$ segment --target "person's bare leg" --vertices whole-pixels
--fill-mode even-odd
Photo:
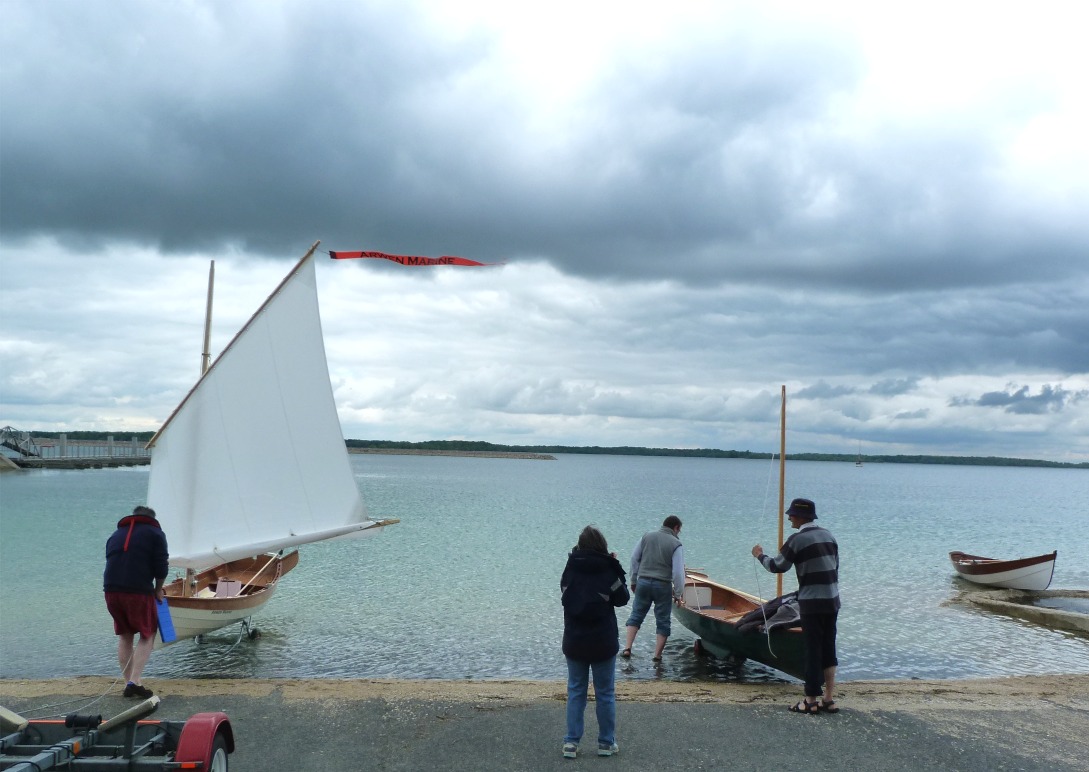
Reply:
[[[626,626],[626,642],[625,649],[630,651],[632,647],[637,634],[640,628],[633,626]]]
[[[118,657],[119,663],[123,676],[127,681],[131,681],[131,671],[134,653],[134,642],[135,634],[120,634],[118,637]]]
[[[660,659],[667,641],[668,637],[657,633],[656,638],[656,644],[654,657]]]
[[[825,681],[825,688],[824,701],[830,703],[834,701],[834,690],[836,670],[835,665],[824,669],[823,673]]]
[[[140,640],[136,645],[132,655],[132,662],[129,675],[128,680],[138,685],[141,683],[141,678],[142,672],[150,657],[154,644],[155,636],[145,637],[141,633]]]

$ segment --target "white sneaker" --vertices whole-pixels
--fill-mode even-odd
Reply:
[[[563,754],[564,758],[576,758],[577,754],[577,745],[573,743],[565,743],[563,746]]]
[[[615,754],[619,752],[619,747],[615,742],[610,745],[599,743],[597,754],[599,756],[607,757]]]

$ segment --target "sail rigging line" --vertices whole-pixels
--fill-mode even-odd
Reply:
[[[772,473],[777,455],[773,453],[770,460],[768,476],[766,484],[764,500],[761,514],[762,518],[766,516],[767,502],[771,484]],[[762,568],[759,561],[754,558],[753,569],[757,592],[757,598],[763,600],[763,595],[760,576]],[[778,657],[773,650],[771,645],[770,632],[767,628],[767,619],[765,607],[766,604],[762,602],[760,607],[761,613],[764,623],[765,636],[767,640],[767,647],[772,656]]]
[[[761,613],[764,623],[764,632],[766,639],[767,647],[769,652],[773,657],[778,658],[778,655],[774,652],[771,644],[770,631],[768,628],[768,620],[766,614],[765,603],[761,603],[760,607]],[[756,579],[758,598],[763,599],[760,589],[760,581],[759,572],[760,574],[759,560],[753,566],[754,575]]]
[[[779,428],[780,438],[780,449],[778,454],[779,466],[779,488],[778,549],[782,548],[784,532],[782,514],[785,508],[785,440],[786,396],[786,385],[781,386],[781,400]],[[763,519],[766,515],[767,504],[776,455],[772,452],[770,460],[769,469],[761,515]],[[769,653],[778,658],[771,646],[770,630],[768,630],[765,603],[761,603],[760,609],[764,622],[764,633],[766,637]],[[756,563],[753,567],[758,599],[763,599],[760,577],[760,572],[757,567],[761,562],[755,559]],[[776,598],[782,597],[782,573],[776,573]]]

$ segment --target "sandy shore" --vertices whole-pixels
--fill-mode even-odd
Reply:
[[[413,700],[501,704],[565,701],[566,691],[563,682],[511,680],[482,681],[321,679],[148,679],[148,684],[162,696],[193,697],[223,695],[262,698],[277,694],[286,702],[315,701]],[[903,711],[940,710],[1020,710],[1059,706],[1089,711],[1089,675],[1052,675],[963,680],[851,681],[837,687],[839,703],[857,711],[897,709]],[[623,702],[654,703],[709,703],[751,705],[788,703],[801,693],[798,684],[750,684],[660,681],[620,681],[617,685],[618,699]],[[91,697],[117,688],[116,680],[104,677],[80,677],[60,680],[0,680],[0,700],[15,698],[22,700],[57,694]]]

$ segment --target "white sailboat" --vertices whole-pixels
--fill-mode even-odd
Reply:
[[[343,536],[370,535],[398,520],[370,520],[351,470],[330,383],[319,314],[314,261],[316,242],[196,383],[151,441],[152,456],[147,503],[155,510],[169,542],[171,564],[186,569],[186,576],[167,585],[166,596],[178,641],[240,622],[247,631],[249,616],[270,599],[280,578],[298,564],[298,551],[283,552],[299,545]]]

